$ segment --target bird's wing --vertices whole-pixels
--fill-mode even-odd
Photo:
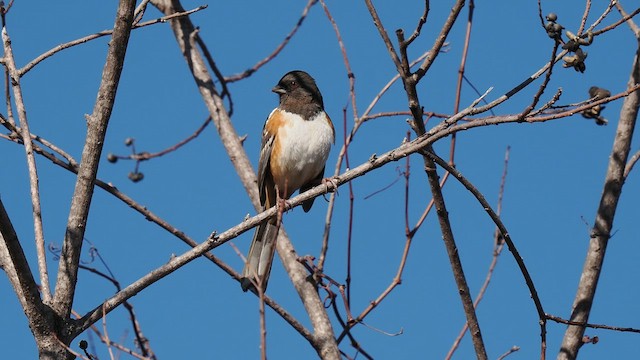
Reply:
[[[272,197],[272,192],[275,192],[270,166],[271,155],[276,134],[276,128],[270,125],[270,121],[276,109],[270,115],[267,119],[264,125],[262,135],[261,148],[257,174],[258,178],[258,185],[261,205],[266,209],[274,205]]]

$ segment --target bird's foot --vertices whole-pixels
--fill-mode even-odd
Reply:
[[[338,177],[334,176],[335,177],[323,178],[321,181],[322,184],[325,185],[326,189],[326,193],[333,192],[338,192]]]

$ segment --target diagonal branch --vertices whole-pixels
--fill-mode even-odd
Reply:
[[[432,149],[426,150],[425,162],[426,164],[425,169],[433,198],[437,215],[446,249],[448,254],[453,273],[458,289],[471,335],[477,358],[486,360],[488,358],[482,338],[481,332],[475,309],[468,285],[466,280],[451,226],[449,219],[447,210],[435,165],[431,156],[435,156]]]
[[[608,241],[610,238],[616,211],[624,182],[624,176],[640,105],[640,91],[636,90],[627,96],[623,103],[616,133],[605,179],[603,191],[590,237],[589,246],[574,302],[570,319],[574,323],[587,323],[593,303],[597,286],[602,269]],[[576,359],[581,346],[585,329],[585,325],[570,325],[566,330],[558,357],[558,359]],[[628,90],[640,82],[640,37],[637,50],[633,62],[627,86]]]
[[[117,12],[112,38],[110,42],[105,65],[93,113],[87,117],[87,134],[79,169],[63,243],[53,303],[53,307],[57,314],[65,319],[69,317],[76,287],[79,260],[99,163],[108,124],[114,104],[118,85],[123,66],[134,14],[135,0],[122,0]]]
[[[43,305],[38,288],[19,240],[11,221],[0,198],[0,267],[6,272],[7,276],[15,291],[32,329],[45,322],[44,317]]]
[[[159,226],[191,247],[195,247],[199,244],[179,229],[173,226],[153,212],[119,190],[111,184],[99,179],[96,179],[95,185],[116,198],[141,215],[147,220]],[[311,333],[289,313],[270,297],[265,296],[265,303],[268,305],[305,338],[311,341],[312,337]],[[51,153],[34,144],[34,151],[47,159],[56,165],[75,174],[78,172],[76,162],[73,158],[67,157],[68,163],[64,162]],[[205,253],[203,256],[215,264],[237,281],[242,277],[235,270],[211,253]],[[39,136],[32,134],[32,136],[46,143],[50,143]],[[21,144],[23,143],[17,139],[8,139]]]
[[[105,36],[112,35],[114,30],[111,29],[105,30],[92,34],[83,37],[66,43],[61,44],[43,53],[31,61],[18,71],[20,77],[23,76],[41,62],[59,52],[68,48],[86,43],[86,42]],[[188,11],[184,11],[167,16],[151,20],[141,23],[137,23],[131,27],[133,30],[155,24],[164,23],[171,19],[182,16],[187,16],[191,14],[207,8],[207,5],[203,5]]]
[[[426,58],[414,75],[414,78],[417,83],[427,72],[439,54],[446,41],[447,37],[465,4],[465,0],[457,0],[453,7],[449,16],[443,25],[440,33],[431,49],[431,57]]]
[[[394,64],[399,74],[403,74],[403,69],[400,58],[398,56],[386,30],[382,24],[382,22],[371,0],[365,0],[366,5],[369,12],[376,28],[379,32],[381,37]]]
[[[541,358],[544,359],[544,355],[546,351],[546,319],[544,310],[531,276],[520,254],[510,236],[504,224],[480,191],[457,170],[433,153],[428,153],[428,156],[432,158],[435,162],[450,173],[470,192],[474,195],[483,208],[494,222],[509,250],[512,254],[522,274],[526,284],[529,289],[531,296],[537,311],[541,328],[542,347],[541,348]]]
[[[51,299],[51,294],[46,259],[45,243],[41,207],[41,201],[39,189],[39,182],[32,139],[29,127],[28,120],[20,83],[20,77],[16,66],[10,39],[5,24],[5,10],[2,6],[2,37],[4,52],[4,62],[8,75],[7,82],[10,78],[20,126],[20,133],[25,148],[29,177],[34,229],[38,266],[42,291],[43,300],[48,303]],[[10,103],[10,99],[7,91],[7,102]]]
[[[266,57],[258,62],[250,68],[240,73],[226,77],[222,80],[229,83],[241,80],[250,76],[272,60],[286,47],[291,39],[299,29],[308,15],[310,8],[318,2],[318,0],[308,0],[308,1],[301,14],[296,24],[290,32],[286,36],[284,40]]]

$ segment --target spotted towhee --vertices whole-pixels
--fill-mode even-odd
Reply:
[[[323,179],[325,166],[331,147],[335,140],[335,131],[329,116],[325,113],[322,96],[313,78],[304,71],[292,71],[284,75],[272,91],[279,95],[279,106],[270,113],[263,127],[262,142],[258,170],[258,186],[263,211],[272,207],[281,199],[287,199],[298,189],[303,192],[320,183]],[[259,284],[265,291],[273,260],[278,229],[276,217],[258,226],[255,232],[243,272],[242,287],[244,291],[251,289],[255,291],[254,285]],[[314,203],[312,198],[301,205],[307,213]]]

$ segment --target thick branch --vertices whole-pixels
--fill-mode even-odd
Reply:
[[[101,82],[93,112],[87,119],[87,134],[79,169],[59,263],[59,268],[53,306],[58,315],[66,319],[70,316],[76,285],[79,259],[91,202],[100,158],[108,124],[114,104],[117,88],[122,70],[132,24],[135,5],[135,0],[121,0],[117,13],[114,28],[113,36],[110,42]]]
[[[30,326],[35,332],[38,326],[43,326],[47,323],[41,318],[44,316],[43,305],[38,288],[24,253],[10,219],[0,198],[0,266],[6,273],[9,280],[13,287],[30,324]]]
[[[601,273],[607,246],[610,237],[616,210],[624,182],[624,173],[630,151],[631,144],[640,104],[640,91],[636,90],[627,96],[623,103],[612,150],[604,183],[604,187],[591,235],[589,246],[582,273],[573,305],[570,321],[580,323],[587,323],[593,303],[598,282]],[[583,343],[582,339],[585,331],[585,326],[575,325],[569,325],[566,331],[558,357],[559,360],[571,360],[576,359],[580,348]],[[627,88],[631,88],[640,82],[640,40],[638,40],[638,49],[634,58]]]

